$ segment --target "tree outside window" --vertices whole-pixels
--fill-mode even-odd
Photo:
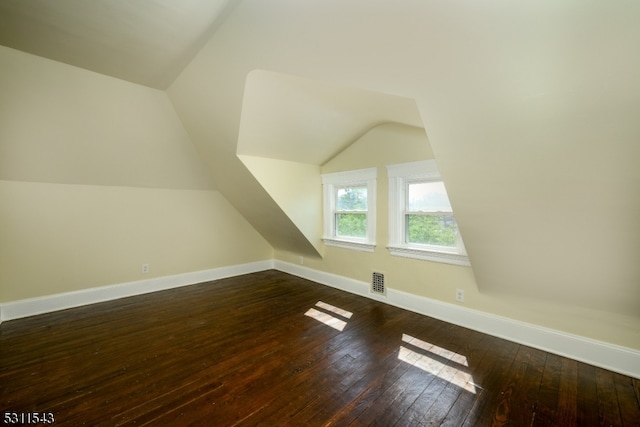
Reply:
[[[372,252],[375,247],[375,204],[377,168],[322,174],[324,209],[324,231],[323,240],[327,245]]]
[[[413,244],[423,244],[448,247],[455,247],[458,233],[457,227],[443,181],[420,181],[414,182],[408,181],[406,191],[406,204],[405,219],[406,243]]]
[[[348,237],[365,238],[367,233],[367,186],[359,187],[348,187],[336,189],[336,211],[335,216],[336,235],[342,237]]]
[[[392,255],[465,266],[470,265],[445,187],[434,160],[428,160],[387,166],[389,181],[389,243],[387,247]]]

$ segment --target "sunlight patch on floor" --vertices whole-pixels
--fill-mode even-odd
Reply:
[[[320,301],[316,303],[316,306],[332,312],[337,314],[347,319],[349,319],[352,317],[353,313],[323,302],[321,301]]]
[[[468,372],[468,362],[466,357],[462,355],[424,341],[403,333],[402,340],[408,346],[400,345],[398,357],[401,360],[466,390],[474,394],[476,393],[476,388],[473,382],[473,378]]]
[[[346,320],[343,320],[335,316],[339,316],[345,319],[350,319],[353,313],[330,304],[318,301],[315,306],[323,310],[322,311],[315,308],[311,308],[304,314],[339,331],[343,330],[347,323]],[[327,311],[333,313],[331,314],[327,313]]]

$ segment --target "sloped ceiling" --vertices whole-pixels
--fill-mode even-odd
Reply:
[[[237,144],[237,154],[243,163],[314,248],[318,255],[323,254],[321,241],[322,209],[320,166],[343,151],[361,136],[377,126],[390,122],[422,128],[421,118],[414,100],[397,96],[331,84],[325,82],[261,70],[253,70],[246,79]]]
[[[0,44],[12,48],[151,87],[165,90],[213,33],[233,4],[234,0],[148,0],[144,1],[118,0],[2,0],[0,4]]]
[[[242,167],[233,168],[232,146],[236,145],[246,77],[257,68],[415,99],[450,195],[481,292],[548,299],[567,304],[639,316],[640,296],[640,215],[640,170],[635,164],[640,155],[640,78],[640,51],[639,2],[618,3],[616,7],[598,2],[540,2],[470,1],[438,2],[334,1],[304,2],[244,0],[168,91],[174,104],[214,172],[224,170],[224,181],[242,177]],[[243,212],[249,217],[260,215],[247,206]]]
[[[414,100],[392,95],[333,84],[325,82],[256,69],[249,74],[245,86],[237,148],[237,153],[315,165],[322,165],[373,127],[386,122],[394,122],[419,127],[423,125]]]
[[[640,154],[640,25],[640,2],[633,0],[613,2],[575,0],[555,1],[459,0],[455,1],[319,0],[242,0],[231,10],[214,34],[168,89],[168,94],[221,191],[276,248],[314,253],[314,248],[265,192],[235,155],[247,75],[261,69],[415,100],[450,195],[481,292],[538,298],[640,317],[640,168],[636,167]],[[107,65],[99,72],[113,73]]]

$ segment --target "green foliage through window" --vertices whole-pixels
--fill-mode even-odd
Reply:
[[[443,214],[432,215],[416,214],[406,214],[406,221],[407,243],[427,244],[432,245],[452,247],[456,247],[457,225],[453,216],[450,212]]]
[[[352,237],[365,238],[367,234],[367,221],[365,213],[337,213],[335,217],[336,235],[342,237]]]

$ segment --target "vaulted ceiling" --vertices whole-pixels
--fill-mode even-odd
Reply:
[[[312,242],[289,219],[236,156],[238,148],[252,155],[269,156],[256,144],[240,138],[244,95],[255,69],[293,76],[276,94],[265,92],[263,99],[292,114],[291,128],[271,132],[274,156],[317,164],[365,129],[369,111],[353,111],[347,99],[336,108],[317,107],[324,95],[309,89],[282,94],[310,79],[320,86],[345,88],[343,93],[365,91],[414,101],[452,200],[479,287],[484,292],[531,296],[636,316],[640,316],[640,168],[636,167],[640,154],[640,2],[564,1],[449,1],[323,0],[161,1],[3,0],[0,4],[0,44],[156,88],[165,89],[220,190],[274,247],[305,253],[317,253]],[[321,128],[332,149],[301,150],[286,138],[300,139],[312,127]],[[264,132],[268,117],[256,117],[246,132]],[[400,103],[392,114],[403,114]],[[264,85],[252,90],[275,89]],[[414,124],[417,117],[403,119]]]

